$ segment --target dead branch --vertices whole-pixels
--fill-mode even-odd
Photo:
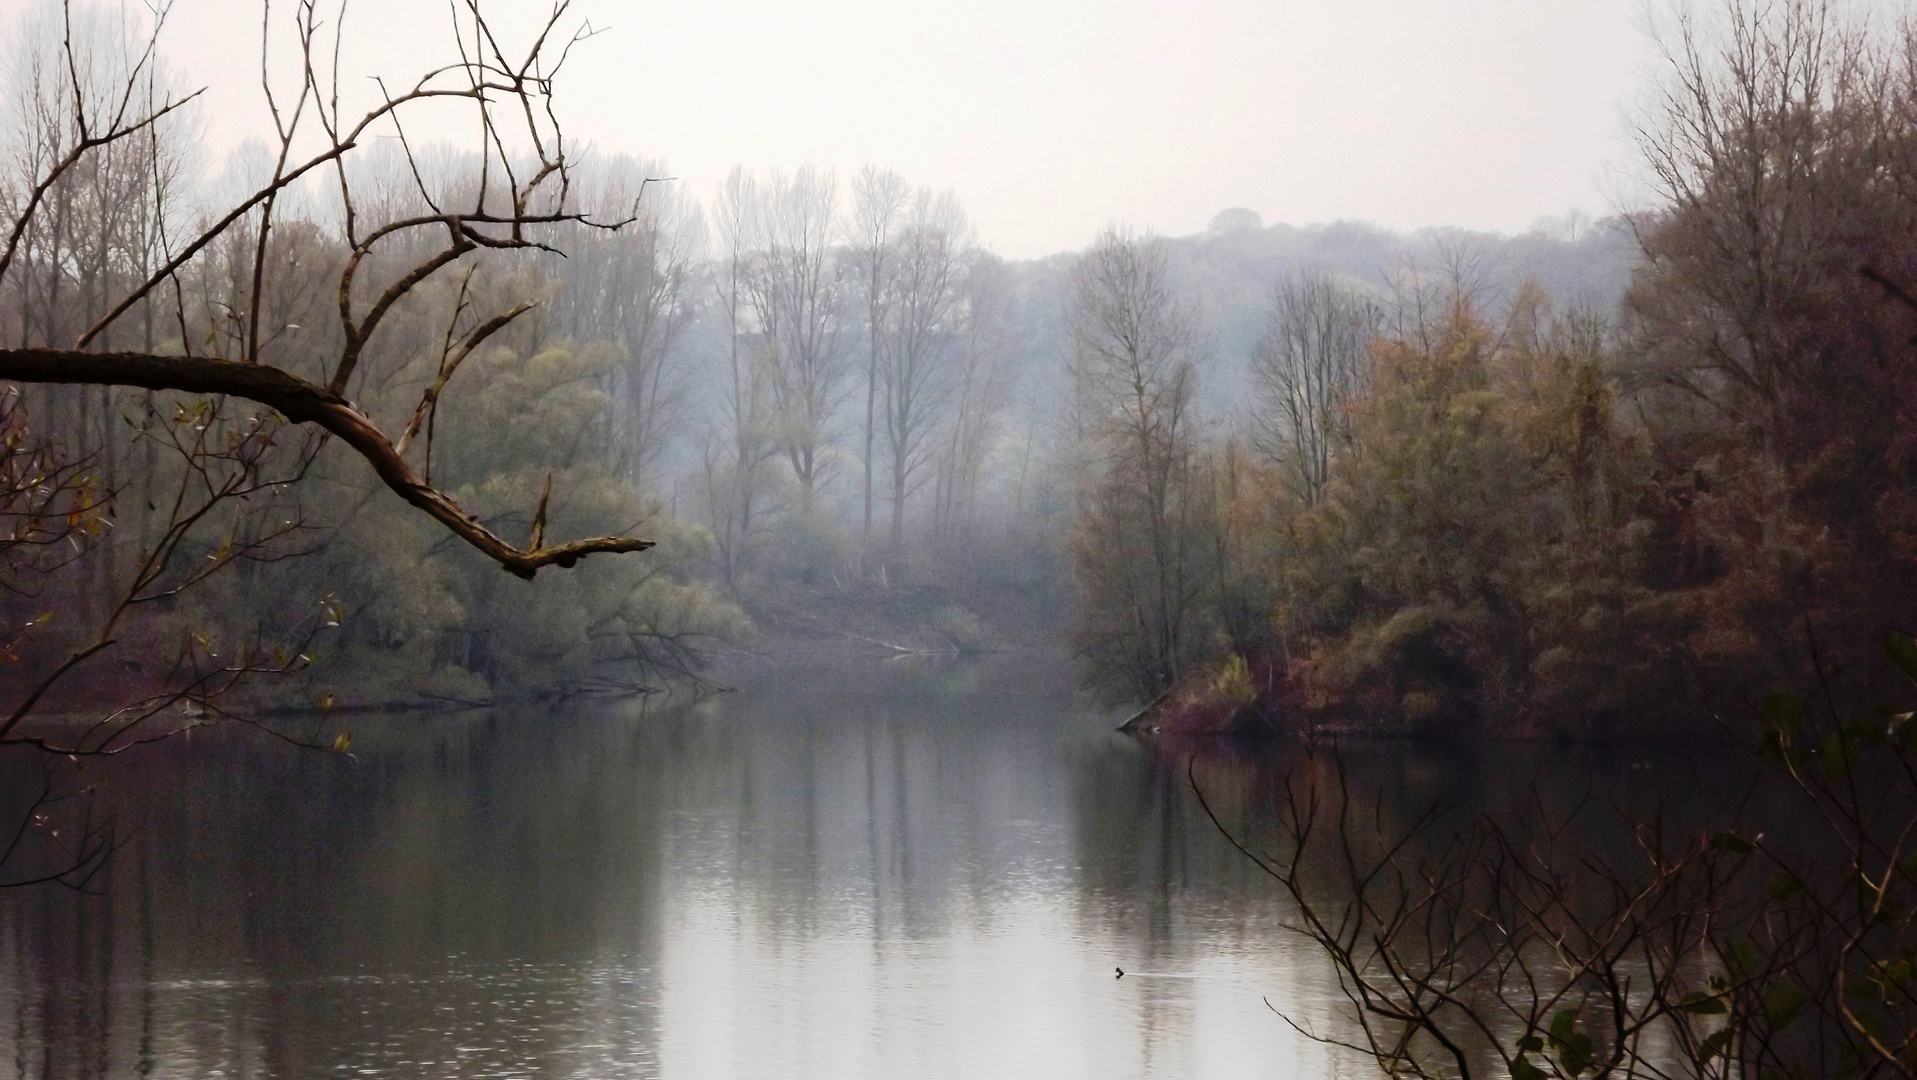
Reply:
[[[0,349],[0,380],[31,383],[126,386],[200,394],[227,394],[270,407],[294,422],[314,424],[345,442],[364,458],[387,487],[516,576],[530,580],[540,568],[553,564],[568,569],[588,554],[643,551],[654,546],[653,541],[622,537],[597,537],[554,546],[514,547],[484,526],[452,498],[423,481],[371,419],[340,393],[270,366],[199,357],[161,356],[137,353],[93,353],[56,349]]]
[[[460,365],[485,340],[534,307],[536,303],[527,301],[488,321],[476,329],[445,357],[434,382],[423,394],[407,427],[395,444],[395,453],[403,454],[437,405],[440,396]],[[430,465],[426,471],[430,477]]]

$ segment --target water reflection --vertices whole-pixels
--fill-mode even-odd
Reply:
[[[158,748],[108,780],[121,816],[139,829],[98,881],[98,898],[47,888],[0,896],[0,1061],[16,1073],[56,1077],[397,1075],[641,1077],[1313,1077],[1370,1074],[1295,1035],[1264,1003],[1320,1025],[1331,1015],[1329,971],[1284,932],[1276,892],[1219,837],[1188,796],[1183,760],[1150,753],[1078,711],[1055,676],[1008,669],[870,667],[786,677],[700,703],[633,703],[355,722],[356,763],[233,735]],[[1214,752],[1198,771],[1230,825],[1255,839],[1280,791],[1285,759]],[[1408,806],[1428,792],[1491,785],[1474,757],[1391,752],[1365,768]]]

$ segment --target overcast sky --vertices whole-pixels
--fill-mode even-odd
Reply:
[[[1630,165],[1621,119],[1650,58],[1635,0],[969,0],[658,0],[581,0],[574,12],[606,31],[575,53],[559,102],[572,134],[604,150],[664,157],[689,193],[705,200],[731,165],[786,169],[808,161],[848,173],[869,162],[894,167],[914,183],[955,190],[990,246],[1012,258],[1080,248],[1109,220],[1179,235],[1201,229],[1220,208],[1248,206],[1270,222],[1310,223],[1349,218],[1401,228],[1449,224],[1513,231],[1574,206],[1600,215],[1613,207],[1617,169]],[[191,83],[211,88],[213,152],[265,117],[258,104],[258,0],[179,0],[163,47]],[[356,0],[348,13],[349,68],[401,76],[444,52],[445,0]],[[506,19],[541,5],[493,0],[489,10]],[[35,0],[0,0],[0,9],[18,13]]]

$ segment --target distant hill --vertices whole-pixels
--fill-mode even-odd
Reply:
[[[1405,234],[1360,222],[1342,221],[1314,225],[1262,224],[1254,212],[1234,209],[1220,213],[1206,232],[1168,239],[1172,261],[1189,297],[1200,305],[1211,338],[1200,398],[1208,417],[1225,418],[1243,395],[1247,358],[1264,329],[1269,293],[1283,276],[1305,270],[1330,270],[1372,289],[1387,306],[1420,281],[1430,284],[1461,278],[1486,316],[1496,318],[1521,283],[1530,278],[1543,288],[1559,310],[1577,307],[1608,314],[1615,310],[1642,255],[1629,221],[1619,216],[1591,221],[1573,213],[1516,236],[1439,226]],[[1076,251],[1010,264],[1019,281],[1022,399],[1040,423],[1055,412],[1057,380],[1062,378],[1067,345],[1063,317]]]

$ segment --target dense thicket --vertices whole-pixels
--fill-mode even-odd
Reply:
[[[1672,713],[1803,670],[1816,647],[1847,656],[1912,609],[1917,318],[1917,35],[1842,21],[1822,4],[1730,5],[1711,21],[1678,23],[1666,36],[1668,72],[1637,128],[1655,204],[1628,221],[1644,255],[1617,309],[1554,298],[1533,280],[1501,295],[1458,260],[1387,291],[1316,275],[1280,279],[1252,363],[1254,404],[1243,429],[1261,478],[1230,485],[1244,505],[1217,504],[1216,533],[1252,521],[1253,540],[1237,542],[1237,578],[1217,577],[1210,619],[1183,636],[1215,663],[1235,653],[1276,670],[1294,709],[1333,709],[1381,726],[1452,730],[1480,723],[1508,730],[1609,734],[1666,728]],[[1251,590],[1274,613],[1266,636],[1249,642],[1225,613],[1235,591]],[[1090,559],[1085,608],[1105,621],[1134,602]],[[1237,452],[1212,440],[1213,463]],[[1088,541],[1105,527],[1083,515]],[[1149,689],[1172,685],[1158,667]]]
[[[244,144],[218,176],[195,173],[195,112],[151,48],[156,29],[108,8],[44,4],[19,15],[7,44],[2,204],[9,226],[0,262],[0,347],[22,388],[5,390],[9,468],[35,471],[5,507],[19,557],[3,583],[18,690],[0,734],[14,730],[45,690],[108,712],[108,743],[160,708],[216,709],[241,684],[266,673],[314,679],[313,656],[345,653],[310,690],[336,685],[363,698],[391,690],[364,668],[385,666],[423,690],[573,689],[610,661],[629,679],[694,666],[699,641],[736,630],[742,617],[687,573],[708,546],[699,530],[677,527],[642,488],[677,401],[673,348],[695,308],[671,199],[643,199],[644,168],[619,159],[584,174],[566,157],[537,66],[541,43],[516,65],[499,54],[430,75],[410,91],[387,94],[360,120],[311,96],[325,70],[312,6],[265,22],[302,44],[305,80],[272,145]],[[492,126],[498,101],[516,101],[524,121],[481,155],[395,144],[356,154],[367,130],[421,100],[466,100]],[[541,590],[515,589],[544,565],[574,566],[587,553],[652,549],[662,557],[593,567],[588,577]],[[621,205],[627,216],[602,222],[567,205],[575,195]],[[545,543],[576,528],[601,531],[582,545]],[[455,30],[483,26],[472,8],[451,13]],[[553,265],[555,245],[577,249],[578,263]],[[638,527],[656,527],[659,544],[628,537]],[[470,76],[464,86],[439,85],[450,70]],[[84,665],[90,678],[59,680]]]

